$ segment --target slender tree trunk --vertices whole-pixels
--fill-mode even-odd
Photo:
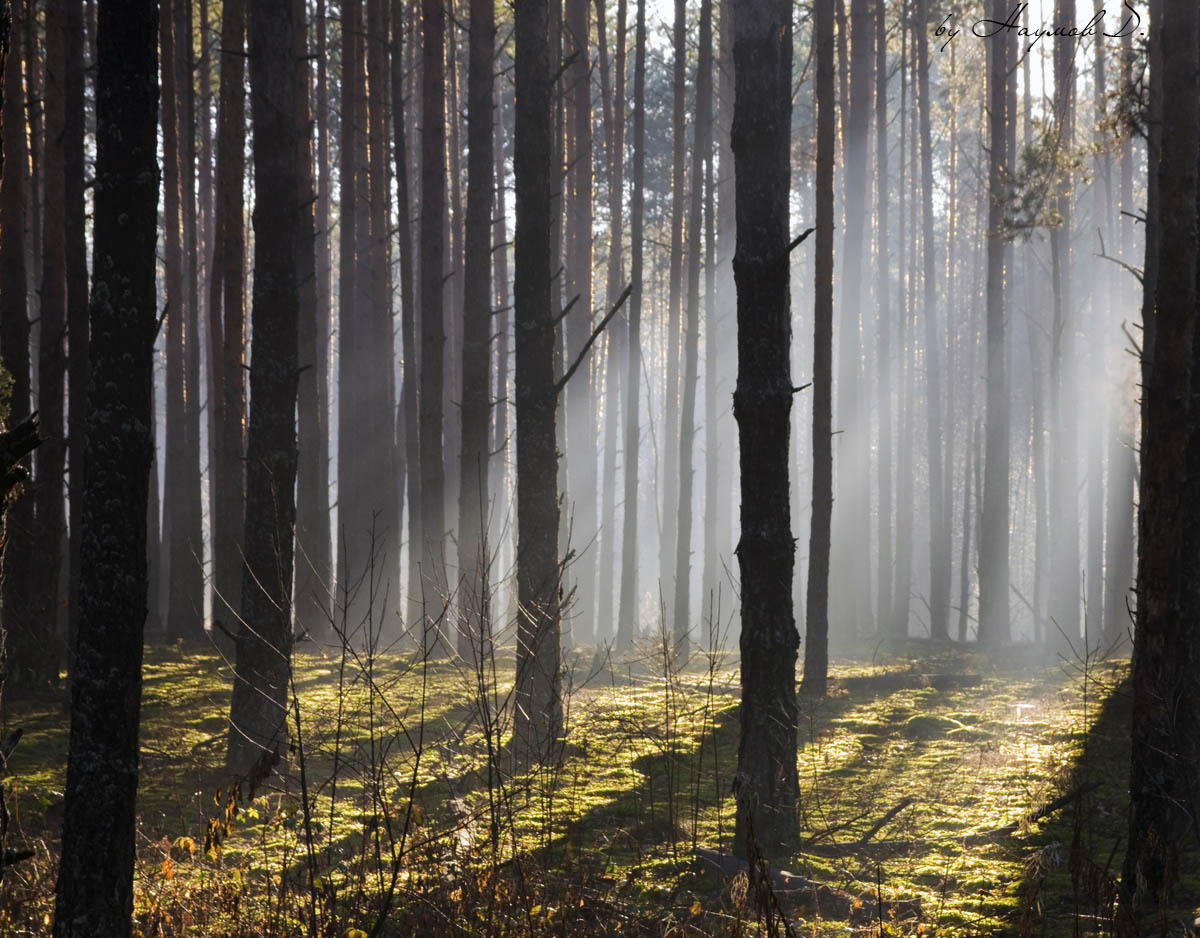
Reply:
[[[1080,590],[1079,508],[1076,479],[1077,428],[1072,380],[1075,359],[1074,322],[1072,293],[1071,226],[1072,179],[1069,168],[1058,177],[1055,210],[1061,221],[1050,233],[1054,316],[1052,325],[1050,374],[1051,444],[1051,522],[1049,527],[1051,548],[1050,613],[1052,634],[1059,649],[1069,654],[1078,651]],[[1054,45],[1054,111],[1058,151],[1066,155],[1073,149],[1074,126],[1075,41],[1063,37]],[[1055,24],[1073,24],[1075,14],[1075,0],[1056,0]]]
[[[491,287],[492,215],[494,200],[493,133],[493,71],[495,28],[493,0],[472,0],[470,7],[470,37],[468,79],[468,185],[463,290],[463,348],[462,451],[460,459],[459,534],[460,619],[458,641],[459,655],[468,662],[487,660],[491,641],[488,521],[490,514],[488,473],[491,396],[489,360],[492,329]]]
[[[312,239],[304,235],[303,217],[311,211],[311,196],[305,193],[299,157],[303,119],[298,107],[302,57],[297,38],[304,35],[302,0],[257,0],[249,6],[248,27],[251,112],[254,134],[253,160],[256,185],[253,219],[255,242],[252,317],[254,336],[249,372],[250,401],[246,467],[247,490],[242,595],[242,621],[236,648],[236,671],[230,715],[228,766],[242,774],[271,753],[280,754],[287,743],[286,721],[292,649],[291,598],[295,512],[294,490],[298,459],[295,423],[298,372],[299,270],[313,262],[302,260],[302,252],[312,252]]]
[[[625,76],[627,1],[618,0],[614,78],[610,74],[607,40],[608,27],[603,0],[596,0],[596,19],[601,78],[608,189],[609,237],[605,304],[612,304],[622,288],[623,274],[623,224]],[[617,542],[616,507],[616,465],[621,391],[628,339],[627,319],[619,318],[609,323],[604,371],[605,380],[603,466],[602,475],[604,515],[600,528],[600,553],[597,592],[598,606],[596,636],[597,644],[613,635],[617,587],[613,575]]]
[[[553,370],[555,335],[551,287],[552,142],[551,95],[553,84],[549,35],[549,13],[546,0],[527,0],[515,7],[516,131],[514,146],[516,209],[515,260],[517,487],[518,544],[517,561],[518,594],[515,735],[520,760],[551,759],[563,731],[560,684],[560,579],[556,420],[557,392]]]
[[[994,645],[1010,640],[1009,596],[1009,469],[1010,451],[1007,324],[1004,283],[1004,214],[1008,166],[1006,114],[1008,76],[1004,41],[988,45],[989,147],[986,313],[986,344],[987,354],[986,389],[985,470],[979,542],[980,560],[980,597],[979,642]],[[1002,0],[993,0],[991,16],[1003,18]]]
[[[631,280],[632,286],[630,301],[624,448],[625,461],[622,562],[617,635],[618,649],[631,648],[636,631],[638,612],[638,482],[640,427],[641,321],[644,292],[644,242],[645,117],[644,112],[646,39],[645,0],[637,0],[634,79],[633,124],[633,174],[630,207]]]
[[[72,647],[78,620],[77,586],[79,578],[84,429],[87,403],[88,309],[88,278],[85,231],[84,90],[84,24],[82,0],[66,0],[66,37],[64,149],[65,194],[65,268],[67,295],[67,332],[69,347],[68,378],[68,440],[71,452],[69,481],[70,525],[68,620],[68,648]]]
[[[409,602],[406,621],[410,626],[420,619],[422,521],[421,516],[420,468],[419,367],[419,352],[417,334],[417,313],[414,302],[414,276],[411,231],[412,214],[408,155],[409,149],[405,108],[406,104],[401,38],[403,34],[403,0],[392,0],[393,40],[392,58],[393,142],[397,190],[398,244],[401,285],[401,334],[403,361],[400,412],[403,423],[404,470],[406,479],[409,570],[406,577]]]
[[[245,324],[245,284],[243,200],[245,165],[245,59],[241,52],[245,43],[245,0],[224,0],[222,11],[220,77],[213,254],[209,304],[213,390],[210,403],[216,410],[212,469],[212,546],[214,593],[213,616],[233,635],[241,604],[241,538],[245,512],[244,458],[245,377],[243,367]]]
[[[828,659],[830,532],[832,512],[832,438],[833,194],[834,127],[833,92],[833,0],[819,0],[814,12],[816,71],[817,151],[816,209],[816,269],[814,299],[813,429],[813,481],[806,616],[806,648],[804,666],[804,692],[816,698],[826,694]],[[747,458],[743,455],[743,479],[747,470]]]
[[[665,453],[661,492],[660,592],[662,596],[673,595],[678,519],[672,509],[678,502],[679,451],[675,443],[680,437],[679,417],[681,308],[683,296],[684,261],[686,125],[685,95],[687,42],[686,0],[674,0],[673,63],[671,226],[666,344],[666,360],[667,366],[662,440]],[[672,621],[672,610],[667,608],[668,621]]]
[[[677,550],[675,561],[674,620],[674,649],[677,661],[684,662],[688,659],[691,638],[690,601],[692,519],[694,515],[693,497],[693,456],[700,317],[700,269],[703,196],[704,161],[712,146],[712,25],[711,0],[702,0],[699,33],[699,57],[697,67],[694,138],[687,249],[688,257],[684,365],[680,422],[680,454]]]
[[[1134,481],[1137,470],[1134,448],[1136,444],[1136,428],[1128,415],[1129,406],[1115,407],[1110,408],[1108,499],[1107,508],[1106,567],[1104,611],[1104,639],[1106,647],[1113,648],[1126,646],[1130,632],[1130,594],[1134,566],[1133,549],[1134,517]],[[1119,174],[1119,199],[1122,212],[1135,212],[1133,205],[1133,146],[1127,135],[1121,143]],[[1132,34],[1122,36],[1120,67],[1120,86],[1122,90],[1129,88],[1132,81]],[[1120,225],[1120,248],[1122,258],[1132,264],[1130,220],[1123,218]],[[1127,288],[1118,293],[1125,300],[1131,297]]]
[[[918,0],[916,29],[917,93],[921,155],[923,294],[922,315],[925,325],[925,354],[930,522],[930,634],[935,640],[948,638],[949,587],[950,583],[950,540],[943,479],[942,434],[952,432],[952,428],[940,426],[942,408],[939,348],[940,341],[937,313],[936,256],[933,215],[933,182],[928,48],[929,0]]]
[[[300,55],[296,110],[300,124],[297,134],[297,169],[302,204],[298,211],[296,239],[298,243],[297,267],[299,314],[298,332],[300,371],[298,383],[298,447],[294,602],[296,634],[313,634],[329,639],[330,581],[330,513],[327,472],[328,454],[328,418],[320,390],[325,371],[321,368],[324,317],[317,270],[314,170],[312,138],[312,116],[307,35],[303,33],[296,38]],[[296,27],[304,26],[302,17]]]
[[[888,93],[886,0],[875,0],[875,79],[877,203],[877,227],[876,231],[878,324],[877,328],[878,412],[878,572],[876,605],[878,628],[883,633],[891,616],[893,571],[892,528],[892,415],[890,269],[888,230],[888,209],[889,205],[887,111]]]
[[[906,151],[910,142],[915,145],[915,135],[909,135],[908,81],[910,70],[910,50],[907,21],[908,1],[904,0],[904,14],[901,18],[900,176],[898,190],[898,242],[900,246],[898,265],[901,286],[898,346],[899,372],[896,501],[896,568],[894,609],[891,626],[892,637],[907,638],[909,631],[911,591],[912,550],[914,546],[913,520],[914,504],[913,455],[913,363],[909,347],[911,340],[911,262],[916,252],[910,250],[907,232],[911,226],[910,213],[906,211],[906,195],[910,170],[915,160]],[[909,199],[910,208],[915,200]]]
[[[849,13],[853,31],[849,75],[849,101],[843,105],[843,124],[845,229],[841,247],[847,268],[841,288],[840,335],[838,343],[838,418],[836,523],[832,530],[831,621],[838,625],[833,641],[845,643],[870,630],[869,498],[868,479],[870,422],[860,404],[860,376],[862,304],[861,299],[864,236],[869,179],[868,170],[873,25],[868,10],[868,0],[853,0]],[[839,52],[845,57],[846,22],[839,17]]]
[[[444,472],[442,439],[445,336],[443,317],[443,277],[445,270],[443,247],[446,179],[445,152],[444,9],[439,0],[422,0],[422,107],[420,281],[420,448],[422,543],[422,577],[421,602],[431,608],[441,602],[437,584],[444,580]],[[444,643],[434,640],[429,619],[422,617],[422,649],[441,652]]]
[[[85,447],[78,633],[72,677],[71,727],[54,929],[55,938],[131,935],[142,651],[147,598],[147,497],[153,449],[152,380],[154,338],[158,320],[155,297],[155,253],[158,182],[156,139],[158,92],[156,69],[157,3],[134,0],[98,0],[97,135],[89,394]]]
[[[737,549],[742,588],[740,741],[735,789],[738,807],[734,850],[741,854],[752,836],[765,856],[778,857],[794,850],[798,831],[797,722],[795,675],[799,639],[792,611],[794,544],[790,527],[788,464],[792,383],[790,371],[789,216],[792,56],[792,5],[782,0],[741,0],[735,14],[736,96],[732,136],[736,180],[737,244],[734,260],[738,313],[738,374],[734,400],[742,463],[741,538]],[[831,285],[832,189],[832,112],[825,107],[832,99],[832,0],[817,0],[818,73],[821,91],[820,208],[818,215],[818,282]],[[817,343],[825,362],[815,372],[828,422],[829,335]],[[817,310],[818,330],[830,327],[831,303]],[[807,686],[816,693],[823,691],[823,674]],[[828,449],[823,482],[830,485]],[[828,537],[828,514],[824,515],[824,537]],[[820,587],[809,592],[819,600]]]

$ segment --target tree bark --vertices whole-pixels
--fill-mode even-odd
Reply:
[[[1167,922],[1181,845],[1197,836],[1195,766],[1198,755],[1197,727],[1200,723],[1197,617],[1200,602],[1193,562],[1200,537],[1200,428],[1197,424],[1200,362],[1196,340],[1198,193],[1197,155],[1200,151],[1200,107],[1191,90],[1199,64],[1200,19],[1196,5],[1182,0],[1162,0],[1161,19],[1152,18],[1152,40],[1161,50],[1160,84],[1162,125],[1157,166],[1159,203],[1157,213],[1159,265],[1154,290],[1156,332],[1146,397],[1140,494],[1138,596],[1133,668],[1133,712],[1128,845],[1123,868],[1122,893],[1132,916],[1148,926]]]
[[[66,0],[64,159],[65,183],[65,271],[67,294],[67,334],[69,346],[68,375],[68,441],[71,453],[69,488],[70,537],[68,563],[70,591],[68,598],[68,647],[72,646],[78,620],[77,585],[79,581],[83,444],[87,395],[88,319],[88,278],[85,235],[84,84],[84,23],[82,0]]]
[[[645,0],[638,0],[636,19],[633,118],[633,176],[630,202],[631,292],[630,301],[624,448],[625,459],[622,562],[616,645],[622,650],[631,648],[637,627],[638,609],[638,481],[640,432],[641,316],[644,292],[644,242],[645,117],[644,112],[646,39]]]
[[[1009,469],[1010,451],[1009,428],[1008,347],[1004,281],[1004,214],[1007,185],[1007,72],[1004,40],[988,44],[989,148],[986,313],[986,407],[984,484],[979,537],[980,568],[979,583],[980,597],[979,642],[992,645],[1006,643],[1010,638],[1009,603]],[[994,0],[990,16],[1003,18],[1002,0]]]
[[[247,490],[242,591],[242,624],[237,638],[236,671],[230,714],[228,767],[244,775],[264,752],[281,752],[287,741],[286,721],[292,649],[291,604],[296,477],[298,456],[295,426],[298,372],[299,272],[302,251],[312,251],[312,240],[302,236],[302,219],[312,202],[305,196],[299,160],[302,120],[297,108],[301,61],[296,37],[303,35],[303,7],[300,0],[257,0],[248,7],[248,29],[253,155],[256,194],[253,217],[255,240],[251,320],[254,336],[249,372],[250,401],[246,467]]]
[[[421,605],[433,608],[440,604],[442,594],[438,585],[444,581],[444,473],[442,440],[445,337],[443,317],[443,278],[445,271],[443,240],[446,183],[445,152],[444,10],[439,0],[422,0],[422,107],[420,281],[420,447],[422,546]],[[426,652],[443,654],[447,648],[434,631],[437,627],[423,613],[420,624],[421,646]]]
[[[674,596],[674,653],[678,662],[686,662],[690,652],[692,624],[690,620],[691,540],[693,515],[693,467],[700,317],[700,265],[703,223],[704,160],[712,145],[712,27],[711,0],[702,0],[699,33],[699,55],[697,67],[692,178],[688,224],[687,252],[688,256],[684,364],[679,442],[680,453],[678,519],[676,546]]]
[[[245,333],[245,237],[243,215],[245,129],[244,56],[246,11],[244,0],[225,0],[222,9],[220,76],[213,252],[209,307],[213,345],[210,351],[214,388],[210,404],[216,409],[213,465],[211,471],[212,497],[213,618],[225,621],[229,632],[234,634],[241,605],[241,539],[245,509],[244,421],[245,411],[244,341]]]
[[[20,39],[24,29],[26,8],[24,0],[19,0],[11,6],[10,45],[3,76],[3,172],[0,181],[0,357],[13,382],[6,425],[14,428],[31,414],[31,390],[30,331],[26,287],[25,193],[28,174],[28,153],[25,129],[25,98],[22,86],[24,56]],[[45,665],[45,642],[33,615],[30,590],[34,539],[34,492],[27,484],[13,496],[5,520],[6,541],[12,547],[4,552],[2,591],[8,678],[13,684],[29,686],[39,681],[39,670]],[[25,469],[33,462],[26,459]]]
[[[734,158],[738,236],[734,262],[738,316],[737,342],[738,372],[733,411],[738,424],[742,475],[741,538],[738,547],[742,602],[740,743],[734,788],[738,806],[734,850],[744,851],[751,832],[765,856],[778,857],[795,848],[798,820],[796,667],[799,639],[792,612],[794,545],[790,528],[788,463],[792,385],[790,371],[789,206],[792,56],[791,4],[778,0],[743,0],[736,8],[734,49],[736,93],[731,139]],[[824,423],[815,427],[813,439],[830,443],[829,426],[829,327],[831,322],[832,226],[832,0],[818,0],[816,8],[819,97],[818,272],[818,364],[814,377],[820,386]],[[815,512],[821,510],[827,539],[830,499],[814,491]],[[828,488],[830,463],[827,447],[824,465],[814,467]],[[823,582],[809,591],[821,615]],[[808,686],[817,693],[823,692],[823,673]],[[815,533],[813,557],[821,554]]]
[[[814,299],[813,431],[812,435],[813,461],[812,505],[806,607],[806,648],[804,664],[804,692],[814,697],[824,697],[827,689],[828,656],[830,544],[833,497],[832,486],[832,439],[833,193],[834,127],[833,82],[833,0],[821,0],[815,8],[816,96],[817,123],[816,244]],[[746,455],[742,455],[743,480],[747,470]]]
[[[489,361],[492,329],[491,284],[493,181],[493,73],[495,21],[493,0],[471,0],[468,81],[468,182],[463,291],[463,392],[461,405],[462,447],[460,460],[459,525],[459,654],[467,663],[488,660],[491,642],[488,521],[490,514],[488,473],[491,397]]]
[[[39,424],[46,441],[38,448],[34,477],[36,526],[35,551],[39,561],[33,566],[33,617],[41,636],[40,664],[35,667],[35,686],[50,687],[57,683],[62,644],[57,632],[60,603],[59,575],[64,559],[60,550],[66,536],[63,491],[66,444],[64,420],[64,382],[67,362],[65,344],[67,303],[65,261],[65,101],[66,35],[65,6],[51,3],[46,10],[46,64],[44,106],[42,255],[37,379]]]
[[[94,208],[89,399],[85,440],[78,634],[71,683],[71,727],[54,929],[55,938],[131,935],[143,630],[147,609],[147,498],[153,450],[152,401],[153,346],[158,323],[155,295],[155,252],[159,173],[156,161],[158,4],[141,0],[98,0],[97,139]]]
[[[553,369],[555,337],[551,287],[551,97],[552,85],[547,0],[528,0],[515,7],[516,118],[514,156],[516,208],[515,261],[517,488],[518,544],[517,550],[518,622],[514,734],[520,761],[553,759],[563,729],[560,682],[560,577],[556,423],[557,392]]]

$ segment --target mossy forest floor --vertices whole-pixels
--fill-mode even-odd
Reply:
[[[511,653],[499,653],[482,675],[450,662],[424,665],[403,655],[316,654],[307,643],[297,656],[291,751],[256,791],[238,790],[223,767],[230,675],[217,654],[174,647],[148,648],[144,683],[136,924],[142,937],[185,935],[702,935],[767,934],[745,880],[696,857],[696,848],[729,851],[735,810],[729,784],[736,764],[738,677],[726,658],[700,655],[675,672],[652,646],[622,664],[581,653],[566,682],[568,739],[560,762],[515,775],[509,771]],[[786,888],[776,894],[795,935],[1070,935],[1105,930],[1126,816],[1128,752],[1127,660],[1082,663],[1020,646],[988,656],[915,643],[863,650],[863,659],[835,661],[830,698],[802,709],[799,753],[804,850],[779,866],[829,889]],[[6,726],[26,731],[8,764],[12,845],[35,848],[36,858],[8,871],[0,885],[0,935],[49,935],[68,731],[66,705],[57,700],[8,700]],[[1038,822],[1028,817],[1066,793],[1076,796]]]

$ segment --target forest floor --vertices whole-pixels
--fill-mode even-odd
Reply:
[[[402,655],[320,654],[297,654],[291,750],[254,792],[229,777],[223,765],[231,674],[216,654],[176,647],[148,648],[145,668],[135,916],[139,935],[334,935],[352,938],[403,934],[712,935],[770,933],[730,851],[734,811],[730,783],[736,763],[738,676],[722,655],[700,655],[676,671],[653,646],[619,664],[582,652],[567,676],[567,745],[556,763],[515,774],[507,757],[511,653],[500,652],[480,673],[449,662],[427,664]],[[1126,813],[1128,758],[1127,659],[1081,663],[1020,645],[989,656],[913,643],[864,649],[861,658],[834,661],[830,697],[802,709],[800,767],[803,851],[780,866],[796,876],[774,878],[783,934],[1066,936],[1107,929]],[[49,934],[69,720],[62,701],[9,700],[5,730],[20,725],[25,735],[9,760],[10,846],[34,848],[35,858],[8,871],[0,887],[0,935]]]

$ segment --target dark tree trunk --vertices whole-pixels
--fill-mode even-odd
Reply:
[[[984,482],[979,537],[979,574],[980,608],[978,638],[982,644],[1002,644],[1010,639],[1009,604],[1009,429],[1008,348],[1004,285],[1004,200],[1007,183],[1007,67],[1004,40],[988,44],[989,148],[986,313],[986,413]],[[1002,0],[993,0],[990,16],[1003,18]]]
[[[593,328],[593,282],[592,271],[593,195],[591,77],[588,0],[564,0],[563,59],[569,64],[564,75],[567,116],[567,172],[565,285],[567,302],[575,301],[570,315],[564,320],[563,340],[568,366],[579,355]],[[576,588],[568,620],[573,644],[591,642],[595,635],[597,551],[597,439],[591,362],[585,363],[562,394],[566,436],[567,502],[571,543],[563,545],[573,555],[567,575]]]
[[[679,442],[680,450],[678,520],[675,565],[674,604],[674,650],[677,661],[686,662],[689,655],[692,625],[690,619],[691,541],[693,515],[693,447],[695,435],[695,411],[699,361],[698,350],[700,322],[700,275],[704,166],[705,157],[711,151],[712,101],[712,55],[711,0],[702,0],[699,33],[699,55],[697,68],[692,178],[688,224],[688,255],[684,366]]]
[[[632,646],[637,624],[638,504],[639,430],[639,407],[641,368],[641,314],[644,291],[643,257],[645,152],[645,66],[646,44],[645,0],[638,0],[636,23],[633,122],[633,175],[630,205],[631,224],[630,228],[632,292],[630,298],[626,401],[625,407],[623,544],[617,631],[617,648],[624,650]]]
[[[83,446],[85,414],[87,403],[88,311],[88,279],[85,232],[84,89],[84,21],[82,0],[66,0],[65,122],[64,127],[65,212],[65,265],[67,296],[67,334],[69,346],[68,376],[69,388],[68,411],[68,440],[70,448],[70,511],[69,585],[79,583]],[[68,600],[68,647],[72,646],[78,619],[76,587],[71,585]]]
[[[220,75],[213,255],[209,307],[213,345],[210,350],[214,387],[210,404],[216,409],[212,475],[212,547],[214,591],[213,616],[234,634],[241,603],[241,540],[245,508],[244,420],[245,412],[244,340],[245,334],[245,293],[243,200],[245,160],[245,60],[243,54],[246,16],[244,0],[224,0],[222,12]]]
[[[438,585],[444,581],[445,486],[442,437],[445,336],[443,317],[443,278],[445,271],[443,239],[446,182],[445,151],[444,8],[440,0],[422,0],[422,91],[420,265],[420,402],[419,427],[422,557],[421,587],[417,599],[423,609],[440,606],[442,594]],[[431,653],[444,654],[447,648],[423,610],[420,622],[421,648]]]
[[[185,187],[185,138],[191,133],[182,110],[182,82],[189,77],[182,61],[184,40],[177,35],[179,18],[174,10],[186,0],[163,0],[160,23],[163,87],[162,128],[164,163],[164,244],[167,321],[167,409],[162,534],[168,556],[165,574],[168,599],[166,630],[170,637],[193,639],[202,636],[203,610],[200,529],[191,530],[191,488],[199,486],[198,441],[194,450],[189,434],[192,423],[190,413],[194,377],[191,371],[189,343],[194,342],[188,302],[185,238],[186,213],[183,204],[191,198]]]
[[[489,363],[492,328],[491,287],[492,215],[494,201],[493,132],[493,73],[495,23],[493,0],[470,0],[470,50],[468,76],[468,183],[463,290],[463,380],[458,542],[460,593],[459,655],[467,662],[487,660],[490,650],[488,519],[490,515],[488,473],[491,396]]]
[[[794,547],[790,526],[788,463],[792,385],[790,370],[789,204],[792,55],[791,5],[781,0],[742,0],[736,8],[734,50],[736,86],[732,134],[738,235],[734,262],[738,315],[738,372],[733,411],[738,424],[742,475],[741,536],[737,551],[741,577],[741,732],[735,788],[738,807],[734,850],[743,850],[752,833],[766,857],[784,856],[795,847],[798,821],[796,662],[799,642],[792,611]],[[818,236],[818,284],[831,285],[832,161],[832,0],[818,0],[817,10],[818,81],[821,89]],[[829,443],[828,357],[814,375],[823,387],[824,434],[818,426],[814,437]],[[819,355],[829,355],[828,329],[832,310],[829,301],[817,311]],[[829,486],[828,448],[825,464],[815,470]],[[823,693],[824,672],[808,686]],[[813,495],[827,513],[830,500]],[[828,514],[824,514],[824,536],[828,538]]]
[[[829,608],[829,587],[832,505],[832,439],[833,193],[834,125],[833,80],[833,0],[820,0],[814,10],[816,69],[817,150],[816,205],[816,242],[814,308],[813,423],[812,440],[813,454],[812,513],[806,605],[806,645],[803,682],[806,694],[823,698],[827,688]],[[743,486],[745,490],[748,463],[743,443]],[[747,530],[743,508],[743,533]],[[742,223],[739,211],[739,232]]]
[[[42,254],[37,378],[39,423],[46,441],[39,447],[35,463],[36,562],[33,566],[33,618],[41,637],[41,651],[34,669],[34,686],[57,684],[61,643],[56,631],[60,606],[59,572],[64,559],[60,550],[65,538],[63,483],[66,444],[64,421],[64,380],[66,372],[65,165],[64,161],[66,28],[64,7],[51,3],[46,11],[46,72],[44,106]]]
[[[71,727],[54,932],[56,938],[131,935],[143,630],[147,612],[147,498],[153,450],[152,401],[153,344],[156,331],[155,254],[159,175],[156,162],[158,89],[156,64],[158,3],[133,0],[98,0],[97,129],[88,409],[85,442],[78,633],[71,683]]]
[[[1197,155],[1200,150],[1200,108],[1194,93],[1200,23],[1196,4],[1181,0],[1164,0],[1153,40],[1161,50],[1160,84],[1162,127],[1157,166],[1159,203],[1157,215],[1159,264],[1154,291],[1156,332],[1146,394],[1141,473],[1137,625],[1133,658],[1133,711],[1129,835],[1121,886],[1130,912],[1149,928],[1166,923],[1182,845],[1197,836],[1195,768],[1198,755],[1197,727],[1200,723],[1197,618],[1199,603],[1193,563],[1200,533],[1197,471],[1200,467],[1200,436],[1196,414],[1199,366],[1195,337],[1197,289]]]
[[[377,581],[373,588],[376,629],[384,628],[387,642],[398,637],[398,623],[382,603],[398,583],[401,515],[397,497],[395,457],[395,361],[390,258],[391,228],[388,105],[389,72],[388,55],[388,0],[368,0],[367,47],[369,129],[367,169],[369,216],[359,215],[359,221],[369,220],[368,249],[359,259],[360,287],[364,287],[364,333],[367,338],[361,377],[367,378],[365,438],[347,441],[351,444],[377,440],[377,452],[370,460],[360,507],[371,513],[360,516],[359,527],[365,529],[374,516],[376,557],[371,564]]]
[[[7,425],[14,428],[31,414],[30,327],[27,306],[26,280],[25,199],[28,162],[20,37],[24,29],[26,9],[24,0],[12,4],[12,24],[3,80],[3,174],[0,180],[0,357],[13,380]],[[7,674],[12,683],[27,686],[35,682],[45,659],[45,641],[32,614],[30,597],[34,531],[34,494],[30,485],[15,493],[5,519],[6,540],[10,546],[3,556],[3,620],[6,634]]]
[[[311,239],[302,236],[302,218],[312,207],[305,196],[299,159],[302,124],[297,92],[301,60],[296,37],[303,34],[303,8],[298,0],[257,0],[249,6],[248,29],[252,124],[254,133],[253,161],[256,189],[253,222],[255,237],[252,309],[253,342],[249,372],[250,400],[246,468],[247,489],[242,592],[242,624],[237,638],[236,673],[231,704],[228,766],[243,774],[266,753],[282,751],[286,743],[286,708],[291,666],[291,596],[296,477],[298,457],[295,423],[298,372],[299,268],[305,264],[300,254],[313,249]]]
[[[297,267],[299,309],[298,342],[300,368],[298,390],[299,463],[297,468],[295,614],[297,635],[312,633],[329,638],[331,569],[330,546],[330,510],[328,488],[328,414],[321,388],[325,377],[322,343],[327,340],[326,316],[317,275],[315,198],[309,63],[306,35],[302,32],[297,38],[298,50],[302,56],[297,83],[297,113],[300,124],[296,142],[301,204],[298,214],[296,236],[299,245]]]
[[[553,371],[555,335],[551,288],[551,215],[552,211],[551,112],[552,73],[547,0],[529,0],[515,7],[516,128],[514,156],[516,208],[515,265],[517,488],[518,547],[517,552],[518,608],[515,733],[518,756],[524,761],[552,759],[563,729],[560,683],[560,577],[556,423],[557,389]]]

